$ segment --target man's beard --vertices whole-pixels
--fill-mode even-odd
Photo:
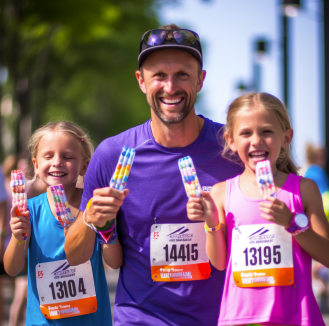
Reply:
[[[182,122],[188,115],[192,110],[194,106],[196,99],[196,95],[192,100],[192,96],[187,96],[189,95],[185,92],[181,91],[171,95],[165,94],[161,94],[161,96],[156,95],[151,97],[151,101],[148,100],[148,103],[154,112],[161,121],[162,123],[167,124],[176,124]],[[160,104],[161,103],[160,97],[178,97],[180,96],[184,97],[183,102],[185,99],[185,104],[175,118],[168,119],[165,115],[161,109]]]

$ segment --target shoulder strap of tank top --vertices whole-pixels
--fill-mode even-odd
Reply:
[[[300,189],[301,176],[298,176],[290,173],[285,185],[285,189],[293,194],[294,204],[296,212],[304,212]]]

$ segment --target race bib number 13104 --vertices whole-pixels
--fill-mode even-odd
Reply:
[[[36,277],[41,313],[48,319],[58,319],[76,316],[93,313],[97,310],[97,302],[91,265],[90,261],[77,266],[70,266],[66,259],[64,260],[56,261],[45,263],[40,263],[36,265]]]

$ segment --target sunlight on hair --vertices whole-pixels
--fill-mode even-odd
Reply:
[[[29,184],[33,183],[36,179],[37,176],[35,175],[34,168],[32,161],[33,158],[36,158],[38,150],[38,146],[42,137],[47,134],[51,132],[67,133],[79,141],[81,154],[82,154],[83,160],[87,160],[88,164],[92,156],[94,151],[94,147],[86,131],[75,123],[67,121],[60,121],[56,122],[51,122],[41,127],[34,131],[29,140],[28,145],[29,156],[28,165],[28,170],[26,174],[27,179]]]
[[[227,159],[241,165],[242,163],[236,153],[232,152],[225,138],[225,133],[231,138],[233,137],[233,133],[235,117],[249,110],[254,109],[257,107],[273,112],[277,118],[281,126],[283,132],[284,132],[292,128],[290,121],[288,112],[285,106],[279,99],[272,95],[267,93],[247,93],[237,98],[229,105],[227,113],[227,122],[223,132],[222,130],[220,136],[221,134],[223,141],[223,147],[222,156]],[[298,176],[298,169],[290,157],[290,146],[285,149],[281,148],[281,149],[276,165],[279,170],[286,173],[292,173]]]

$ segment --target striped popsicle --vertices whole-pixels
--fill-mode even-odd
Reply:
[[[201,186],[199,182],[193,162],[190,156],[186,156],[186,157],[179,159],[178,163],[179,169],[181,173],[183,183],[185,187],[186,193],[189,198],[192,197],[200,197],[201,195]]]
[[[110,187],[123,191],[127,184],[129,174],[134,160],[135,154],[135,149],[130,148],[126,146],[124,146],[121,153],[115,170],[112,176],[110,183]],[[111,237],[109,233],[114,229],[115,224],[115,220],[110,220],[112,221],[107,221],[103,227],[93,226],[93,228],[99,232],[106,242]]]
[[[54,202],[57,217],[62,226],[65,227],[69,226],[75,219],[72,215],[69,206],[65,193],[63,186],[60,184],[58,185],[50,186],[50,190],[52,194]]]
[[[16,213],[17,217],[22,215],[21,213],[26,211],[27,209],[27,201],[26,184],[26,180],[24,174],[21,170],[12,170],[11,173],[11,177],[12,199],[12,206],[17,205]],[[27,236],[25,232],[23,235],[24,239],[25,240],[26,240]]]
[[[120,155],[115,171],[112,176],[110,183],[110,187],[123,191],[125,189],[128,179],[129,174],[134,160],[135,154],[135,150],[130,148],[126,146],[124,146]]]
[[[272,196],[276,197],[276,190],[274,182],[274,179],[272,174],[270,162],[269,160],[264,160],[266,161],[261,161],[257,163],[256,168],[256,175],[257,183],[259,187],[260,191],[262,197],[267,196]]]

